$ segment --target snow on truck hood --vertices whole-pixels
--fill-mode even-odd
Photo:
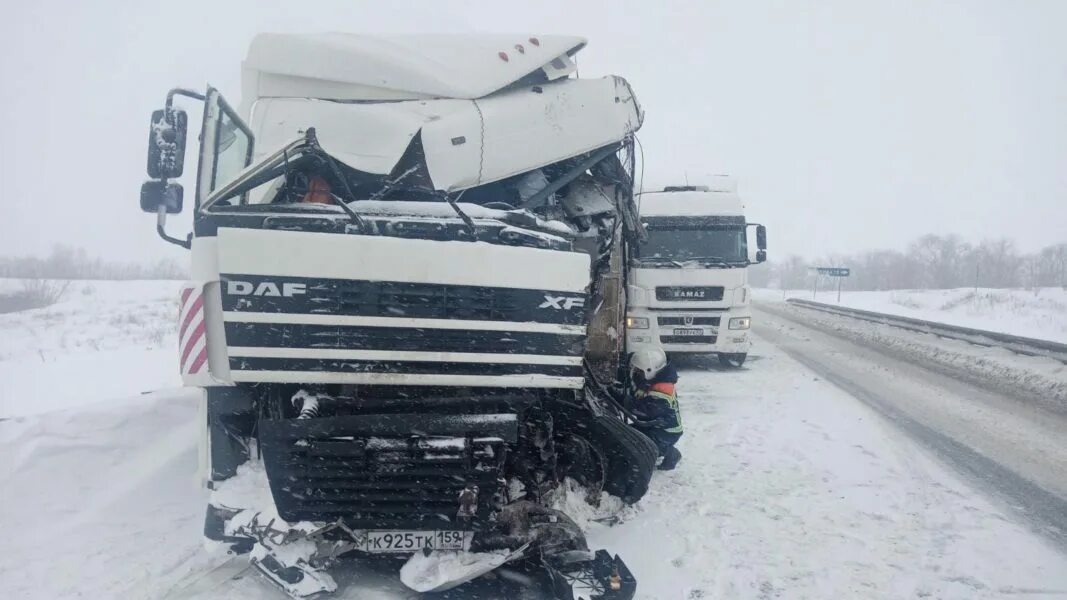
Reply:
[[[243,66],[244,98],[281,97],[313,97],[340,100],[388,100],[446,98],[467,99],[480,98],[502,89],[539,70],[543,70],[549,81],[565,77],[575,70],[570,57],[587,44],[584,38],[574,36],[510,34],[482,35],[372,35],[337,33],[305,34],[285,34],[265,33],[254,38]]]

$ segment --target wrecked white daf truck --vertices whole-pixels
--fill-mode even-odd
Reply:
[[[633,199],[633,136],[643,117],[631,87],[621,78],[576,79],[574,57],[586,40],[560,36],[382,36],[265,34],[255,37],[243,66],[242,104],[236,111],[210,86],[204,94],[176,88],[152,118],[142,209],[157,214],[160,236],[191,251],[191,277],[180,293],[180,368],[185,385],[203,389],[202,468],[211,493],[205,535],[249,554],[253,564],[291,595],[302,597],[336,590],[329,568],[343,557],[383,553],[410,555],[401,578],[418,591],[440,590],[465,582],[506,563],[564,598],[630,598],[637,584],[619,557],[589,549],[578,526],[551,504],[554,491],[568,478],[582,484],[594,499],[603,491],[633,503],[645,493],[656,458],[655,445],[629,426],[608,392],[619,368],[624,329],[624,247],[643,238]],[[180,96],[204,102],[191,234],[179,239],[167,233],[164,218],[183,209],[182,176],[188,117],[173,101]]]

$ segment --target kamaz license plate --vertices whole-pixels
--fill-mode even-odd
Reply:
[[[673,335],[678,336],[700,336],[705,335],[704,330],[699,328],[677,328],[673,330]]]
[[[433,550],[465,550],[469,545],[471,533],[462,531],[415,531],[393,530],[373,530],[366,531],[361,550],[370,553],[393,553],[414,552],[427,548]]]

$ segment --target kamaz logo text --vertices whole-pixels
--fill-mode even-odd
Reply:
[[[545,301],[538,308],[549,308],[567,310],[584,307],[585,298],[579,297],[571,297],[561,296],[559,297],[544,295]]]
[[[256,285],[250,282],[232,280],[227,281],[227,295],[246,296],[251,295],[255,296],[274,297],[290,297],[298,295],[306,294],[306,284],[300,283],[285,282],[280,284],[273,282],[262,282]]]

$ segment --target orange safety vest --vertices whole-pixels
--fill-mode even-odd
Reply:
[[[683,433],[683,427],[680,409],[675,390],[675,384],[668,382],[658,382],[651,385],[646,395],[665,400],[675,415],[676,425],[668,428],[662,430],[669,433]]]

